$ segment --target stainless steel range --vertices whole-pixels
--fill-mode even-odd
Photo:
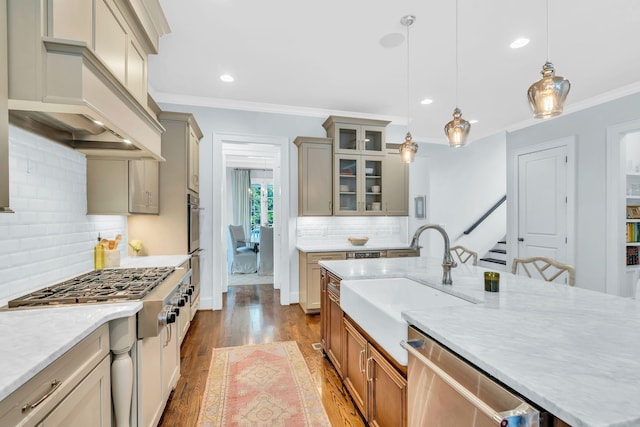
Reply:
[[[106,269],[93,271],[19,297],[8,302],[7,309],[41,309],[65,305],[114,303],[140,300],[142,307],[135,318],[121,321],[119,326],[113,326],[110,333],[112,355],[112,392],[116,426],[126,426],[149,427],[157,425],[170,393],[174,389],[180,374],[180,360],[179,325],[183,323],[183,319],[189,319],[191,298],[194,291],[191,281],[191,270],[187,261],[179,267],[158,267]]]
[[[124,300],[140,300],[170,275],[176,269],[172,267],[153,267],[151,268],[132,268],[96,270],[73,278],[55,285],[47,287],[12,300],[8,304],[8,308],[23,307],[33,307],[50,305],[104,302],[120,302]]]

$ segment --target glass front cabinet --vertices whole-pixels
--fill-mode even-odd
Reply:
[[[327,132],[328,137],[333,139],[334,143],[334,154],[357,154],[375,156],[384,156],[386,144],[386,127],[390,122],[386,121],[348,118],[344,117],[331,116],[322,124]]]
[[[337,181],[334,186],[334,215],[381,215],[383,187],[382,182],[384,159],[377,156],[343,155],[336,155],[334,165],[334,176]]]

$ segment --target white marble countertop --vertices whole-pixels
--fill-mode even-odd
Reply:
[[[53,308],[0,311],[0,374],[0,400],[4,399],[14,391],[106,322],[119,318],[132,316],[142,308],[142,302],[129,302],[127,303],[93,304],[74,306],[62,306]]]
[[[390,242],[384,243],[368,242],[364,245],[360,246],[353,245],[345,239],[344,241],[323,241],[301,242],[297,242],[296,247],[299,251],[306,252],[340,252],[365,251],[378,250],[401,249],[409,249],[409,243],[404,242]]]
[[[530,400],[573,426],[640,426],[640,302],[573,287],[548,283],[502,272],[499,293],[484,292],[483,280],[484,268],[462,265],[452,270],[454,284],[446,287],[440,284],[442,274],[441,259],[423,258],[339,261],[320,261],[322,266],[344,279],[360,279],[390,277],[407,277],[477,303],[471,306],[405,311],[402,316],[407,321]]]

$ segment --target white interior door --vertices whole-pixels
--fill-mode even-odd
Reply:
[[[568,191],[567,169],[568,153],[567,146],[562,146],[518,155],[518,252],[518,257],[545,256],[564,263],[568,262],[567,257],[568,228],[567,213],[567,199]]]

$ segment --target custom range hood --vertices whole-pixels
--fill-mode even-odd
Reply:
[[[10,123],[64,144],[89,156],[102,156],[164,160],[161,155],[161,135],[164,130],[158,121],[147,94],[147,55],[157,52],[158,38],[169,30],[157,1],[128,0],[99,0],[83,3],[8,0],[8,106]]]

